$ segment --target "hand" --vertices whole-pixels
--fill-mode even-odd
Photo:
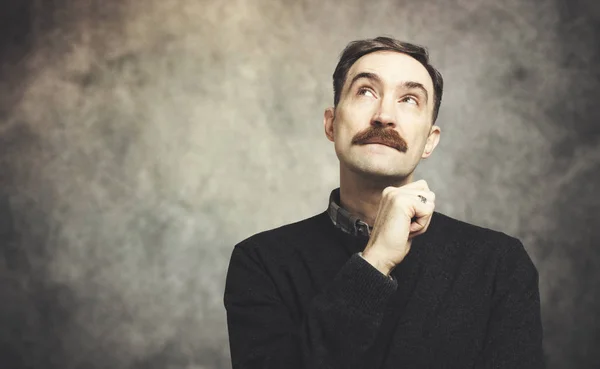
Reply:
[[[363,252],[363,258],[384,274],[388,276],[392,269],[403,260],[410,250],[413,238],[425,232],[429,226],[435,205],[435,194],[429,188],[425,180],[420,180],[400,187],[386,187],[382,192],[382,196],[370,239]],[[419,195],[425,198],[427,202],[423,203]]]

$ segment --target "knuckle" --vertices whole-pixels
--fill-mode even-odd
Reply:
[[[389,194],[389,193],[393,191],[394,187],[390,186],[387,187],[383,189],[385,190],[382,191],[382,195],[385,196]]]

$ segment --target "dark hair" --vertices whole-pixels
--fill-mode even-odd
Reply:
[[[387,37],[376,37],[378,38],[353,41],[348,44],[341,54],[340,59],[333,74],[334,104],[337,107],[340,97],[348,72],[351,67],[358,59],[367,54],[379,51],[394,51],[406,54],[412,57],[418,61],[425,67],[433,81],[434,91],[433,123],[436,121],[441,103],[443,90],[443,77],[429,62],[429,56],[426,48],[418,45],[400,41]]]

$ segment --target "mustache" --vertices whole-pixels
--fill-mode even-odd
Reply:
[[[362,145],[372,143],[380,143],[393,148],[401,152],[407,152],[408,148],[407,142],[400,136],[398,132],[393,129],[382,128],[378,126],[370,127],[356,134],[352,140],[352,144],[357,144]]]

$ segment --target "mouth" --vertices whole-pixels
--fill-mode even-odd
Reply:
[[[381,140],[370,140],[365,142],[364,141],[363,145],[375,144],[382,145],[392,148],[396,149],[395,147]]]

